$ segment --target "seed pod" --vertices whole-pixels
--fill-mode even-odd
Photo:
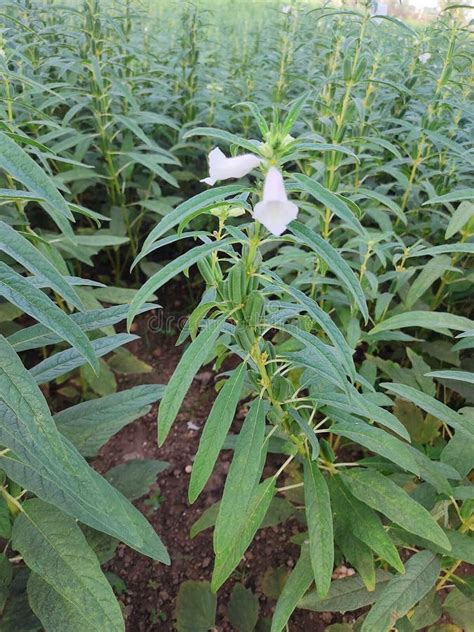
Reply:
[[[362,77],[367,67],[367,60],[364,58],[362,58],[357,65],[352,78],[354,82],[358,82]]]
[[[211,265],[207,257],[198,261],[197,264],[199,270],[203,278],[207,285],[212,286],[216,285]]]
[[[254,332],[251,328],[244,324],[240,323],[236,325],[234,335],[237,342],[242,349],[247,352],[250,352],[257,340]]]
[[[293,391],[293,387],[290,381],[280,375],[277,375],[272,378],[272,390],[273,394],[278,401],[282,402],[288,399]]]
[[[351,80],[352,68],[352,59],[349,55],[344,59],[343,66],[343,78],[345,82],[347,82]]]
[[[241,305],[246,294],[247,288],[247,277],[245,268],[242,262],[239,262],[230,269],[228,276],[228,299],[235,305]]]
[[[260,323],[264,308],[264,299],[261,293],[255,290],[252,290],[246,299],[244,311],[244,317],[246,322],[253,326]]]

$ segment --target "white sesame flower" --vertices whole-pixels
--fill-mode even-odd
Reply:
[[[270,232],[276,236],[281,235],[286,229],[289,223],[297,217],[298,211],[298,207],[292,202],[288,201],[281,172],[276,167],[271,167],[266,176],[264,185],[263,196],[263,200],[255,205],[253,218],[263,224]]]
[[[246,175],[260,164],[261,160],[256,156],[252,154],[244,154],[236,157],[228,158],[219,148],[215,148],[210,152],[208,157],[209,165],[209,177],[200,181],[212,186],[217,181],[232,178],[239,178]]]
[[[423,64],[427,63],[431,57],[431,54],[428,52],[424,52],[426,53],[421,53],[418,57],[419,61]]]
[[[291,6],[287,5],[286,5],[282,7],[281,12],[285,14],[289,14],[291,11]]]

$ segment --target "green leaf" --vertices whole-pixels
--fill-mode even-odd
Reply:
[[[104,329],[125,319],[128,312],[128,305],[119,305],[107,308],[95,309],[71,314],[70,317],[83,331],[93,331],[99,329]],[[18,352],[34,349],[50,345],[55,344],[61,341],[61,337],[51,331],[43,325],[39,324],[35,324],[21,329],[8,337],[8,341],[14,349]],[[157,305],[145,303],[140,312],[143,313],[152,309],[156,309]]]
[[[393,577],[388,583],[367,616],[361,628],[361,632],[387,632],[393,627],[397,620],[409,612],[411,608],[423,598],[434,585],[438,577],[441,567],[438,559],[429,551],[423,551],[416,554],[407,562],[405,575]]]
[[[330,586],[334,563],[333,522],[329,492],[326,482],[316,463],[306,458],[304,464],[304,483],[306,519],[308,525],[310,557],[316,584],[316,589],[319,596],[323,599],[327,594]]]
[[[474,434],[474,430],[471,423],[467,419],[444,404],[430,396],[410,386],[400,384],[388,383],[381,383],[382,387],[394,393],[400,397],[417,405],[431,415],[458,430],[464,434],[468,433],[472,439]]]
[[[378,515],[366,504],[353,496],[338,477],[332,477],[329,481],[331,500],[336,524],[341,521],[351,530],[355,537],[365,544],[384,560],[401,573],[404,573],[404,567],[397,550],[384,528]]]
[[[451,264],[451,258],[445,255],[441,255],[430,260],[422,269],[418,276],[410,287],[405,298],[405,303],[408,308],[411,308],[416,302],[420,298],[424,295],[424,293],[432,287],[436,280],[442,277]]]
[[[79,309],[83,309],[81,301],[75,291],[67,282],[50,261],[24,237],[4,222],[0,221],[0,249],[20,263],[33,274],[45,282],[72,305]]]
[[[151,244],[175,226],[179,224],[183,218],[198,210],[223,200],[228,197],[241,194],[243,189],[241,184],[234,184],[210,189],[195,196],[179,205],[171,212],[166,214],[163,218],[145,239],[142,250],[147,250]]]
[[[126,349],[120,348],[115,351],[113,356],[109,359],[107,364],[114,372],[125,375],[136,375],[147,374],[153,371],[153,367],[145,362],[141,360],[132,353]]]
[[[457,588],[453,588],[449,593],[443,604],[443,609],[456,624],[462,627],[464,632],[472,632],[474,629],[474,609],[473,600],[463,593]]]
[[[228,609],[228,617],[231,624],[236,632],[253,632],[257,623],[259,608],[259,602],[257,597],[250,590],[245,588],[242,584],[235,584],[231,594]]]
[[[376,582],[374,559],[373,551],[364,543],[354,536],[351,530],[351,518],[345,520],[339,520],[335,516],[335,522],[336,530],[335,541],[342,552],[346,561],[356,569],[368,591],[374,591]]]
[[[423,203],[423,206],[436,203],[446,203],[464,200],[470,200],[474,199],[474,189],[467,189],[460,189],[452,191],[444,195],[438,196],[433,197]]]
[[[12,450],[0,456],[0,467],[12,479],[47,502],[55,503],[61,497],[61,510],[96,529],[118,538],[132,547],[155,559],[168,562],[169,558],[159,538],[141,513],[137,510],[104,479],[92,469],[67,440],[62,437],[56,428],[45,400],[34,380],[4,338],[0,337],[0,390],[3,400],[0,404],[0,444]]]
[[[126,425],[150,411],[150,405],[161,398],[165,387],[158,384],[145,384],[103,397],[86,401],[61,411],[54,416],[54,420],[58,429],[76,448],[83,456],[90,457],[96,456],[99,449],[115,434]]]
[[[216,614],[217,602],[217,597],[212,591],[209,582],[205,581],[199,581],[187,580],[180,585],[176,603],[176,627],[179,632],[207,632],[214,627]]]
[[[442,370],[438,371],[433,371],[425,374],[426,376],[445,379],[450,380],[462,381],[467,383],[474,384],[474,373],[465,371],[453,370]]]
[[[474,321],[464,317],[448,313],[444,313],[425,311],[411,311],[393,316],[377,324],[369,333],[369,335],[374,335],[383,331],[400,329],[406,327],[421,327],[442,333],[445,333],[445,329],[450,329],[464,331],[474,328]]]
[[[372,604],[377,600],[392,576],[385,571],[376,570],[376,586],[374,591],[368,591],[361,578],[356,575],[346,578],[336,580],[332,582],[328,596],[324,599],[320,599],[317,595],[315,591],[310,592],[298,603],[298,607],[318,612],[350,612]]]
[[[28,594],[31,607],[43,624],[47,631],[52,630],[76,631],[77,629],[117,632],[125,629],[121,611],[110,585],[102,573],[97,558],[91,549],[75,520],[64,514],[57,508],[38,499],[32,499],[23,504],[23,511],[14,522],[12,545],[15,550],[19,551],[28,567],[33,571],[28,583]]]
[[[60,336],[62,340],[68,341],[87,361],[94,369],[98,369],[98,362],[93,349],[89,340],[82,330],[75,324],[73,320],[54,303],[40,290],[35,287],[25,278],[15,272],[4,263],[0,261],[0,295],[5,297],[10,302]]]
[[[369,316],[365,297],[359,281],[353,271],[337,251],[328,242],[299,222],[294,221],[289,224],[290,231],[303,243],[308,246],[322,258],[327,264],[333,273],[338,277],[353,296],[366,322]]]
[[[216,341],[224,322],[225,316],[214,321],[210,321],[184,352],[173,374],[166,387],[158,412],[158,444],[162,446],[175,420],[183,400],[197,372],[205,360],[208,353]]]
[[[371,451],[384,457],[410,472],[418,476],[419,474],[418,466],[410,450],[410,446],[405,444],[397,438],[391,435],[385,431],[374,426],[358,420],[353,419],[349,422],[338,421],[335,425],[331,426],[331,432],[337,435],[343,436],[363,446]]]
[[[259,152],[259,146],[257,143],[253,143],[226,131],[207,127],[197,127],[185,133],[183,137],[185,139],[195,136],[203,136],[212,138],[216,138],[230,144],[239,146],[255,154]]]
[[[345,223],[351,227],[354,231],[360,235],[365,234],[365,231],[359,221],[354,215],[347,204],[343,200],[342,196],[339,196],[325,188],[314,179],[302,174],[293,174],[292,178],[297,184],[298,190],[309,194],[326,207],[328,208]]]
[[[263,466],[262,459],[262,452],[265,430],[265,409],[263,401],[259,398],[254,400],[247,414],[237,439],[232,461],[227,475],[214,533],[214,550],[217,557],[228,548],[241,528],[245,516],[260,478]]]
[[[352,357],[352,351],[344,337],[340,331],[333,322],[329,315],[325,311],[321,309],[317,303],[298,289],[286,284],[275,274],[267,272],[276,283],[278,287],[282,289],[298,302],[305,310],[322,328],[331,340],[336,348],[341,360],[349,374],[355,378],[356,374]]]
[[[362,501],[408,531],[425,538],[449,550],[451,545],[445,534],[428,511],[413,499],[401,488],[388,478],[378,472],[352,468],[351,470],[343,475],[344,481],[355,496]]]
[[[467,201],[463,201],[456,210],[452,216],[448,224],[445,234],[445,238],[448,239],[458,232],[460,232],[465,225],[474,215],[474,204]]]
[[[212,587],[216,592],[226,580],[239,563],[243,555],[251,543],[256,533],[267,513],[276,489],[275,481],[272,477],[263,482],[256,488],[243,516],[239,516],[239,531],[235,533],[234,539],[230,542],[228,547],[217,554],[212,578]]]
[[[79,353],[76,349],[72,348],[59,352],[48,357],[31,368],[30,372],[38,384],[46,383],[72,370],[85,364],[84,356]],[[138,336],[130,334],[115,334],[117,335],[107,336],[94,340],[90,343],[96,358],[100,358],[120,346],[128,343],[138,338]]]
[[[173,278],[183,271],[213,252],[224,249],[226,245],[230,244],[233,240],[231,238],[204,244],[196,247],[173,260],[155,273],[143,284],[134,297],[131,303],[127,321],[127,326],[129,330],[135,317],[144,303],[149,300],[152,294]]]
[[[169,463],[162,461],[150,459],[132,459],[124,463],[115,466],[106,472],[105,478],[129,500],[134,500],[148,493],[152,485],[156,483],[157,475],[168,467]]]
[[[194,462],[189,485],[188,495],[190,503],[194,502],[206,484],[211,474],[218,456],[235,415],[236,408],[239,401],[246,372],[246,366],[245,362],[235,369],[220,391],[214,403],[205,425]]]
[[[30,192],[45,200],[48,211],[55,220],[59,215],[73,222],[74,220],[73,216],[67,204],[54,185],[52,181],[29,155],[16,143],[3,133],[0,132],[0,167],[16,180],[20,182],[26,186]]]
[[[307,545],[303,545],[301,549],[300,557],[284,586],[283,590],[277,602],[272,620],[271,632],[280,632],[284,630],[291,615],[310,586],[313,582],[314,576]]]

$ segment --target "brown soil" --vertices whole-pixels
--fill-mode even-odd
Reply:
[[[188,536],[190,528],[204,510],[220,498],[231,456],[230,450],[223,451],[210,481],[198,500],[191,506],[187,499],[190,467],[199,442],[200,431],[206,419],[215,396],[213,371],[204,367],[194,381],[172,430],[163,447],[158,449],[156,438],[156,410],[125,428],[108,442],[94,462],[94,467],[102,473],[114,465],[133,458],[155,458],[169,462],[169,468],[159,475],[157,483],[148,496],[161,498],[157,511],[146,504],[147,497],[139,500],[135,505],[145,513],[167,547],[172,561],[170,567],[155,562],[120,544],[114,557],[105,568],[123,580],[126,588],[119,597],[124,607],[128,632],[165,632],[174,630],[175,604],[180,584],[187,579],[210,580],[213,565],[212,530],[204,531],[193,539]],[[259,531],[252,545],[238,568],[218,593],[218,610],[216,628],[219,632],[233,631],[227,619],[227,605],[234,582],[241,582],[258,596],[260,604],[260,617],[270,617],[276,602],[263,594],[261,584],[265,571],[271,568],[283,567],[290,570],[297,560],[299,547],[287,541],[301,528],[295,520],[289,520],[285,524]],[[152,333],[147,325],[150,319],[143,319],[139,324],[141,339],[130,345],[129,349],[153,366],[153,372],[140,376],[136,383],[167,383],[182,353],[182,347],[175,347],[176,336]],[[292,619],[290,631],[303,631],[322,632],[330,623],[355,620],[353,615],[318,614],[305,611],[297,611]],[[121,384],[122,389],[134,383],[128,380]],[[238,411],[236,425],[242,418],[242,411]],[[273,467],[281,462],[275,455]]]

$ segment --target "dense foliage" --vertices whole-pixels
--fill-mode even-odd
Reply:
[[[130,501],[137,497],[135,481],[154,480],[166,463],[131,461],[100,477],[87,463],[111,437],[161,399],[157,421],[159,446],[165,441],[195,374],[209,362],[219,374],[215,403],[203,429],[188,488],[191,504],[202,493],[222,449],[234,450],[221,501],[202,515],[192,531],[213,527],[215,560],[211,584],[185,585],[178,599],[177,629],[195,629],[193,603],[209,605],[200,624],[204,631],[214,624],[215,593],[233,573],[270,511],[299,521],[301,553],[279,596],[269,630],[284,631],[295,608],[341,612],[364,609],[354,628],[368,631],[433,629],[444,611],[459,631],[472,625],[473,581],[460,571],[474,560],[471,474],[474,463],[472,257],[474,253],[473,44],[466,9],[453,5],[428,27],[409,26],[389,16],[376,16],[370,6],[344,7],[267,3],[235,12],[230,3],[71,2],[67,5],[25,0],[0,4],[0,472],[0,534],[6,545],[0,557],[0,630],[123,630],[123,615],[101,567],[121,541],[160,562],[170,562],[160,538]],[[122,347],[137,336],[115,330],[115,325],[154,308],[161,287],[181,273],[201,275],[203,290],[178,341],[184,346],[181,361],[167,386],[147,384],[116,393],[116,373],[142,373],[148,367]],[[216,145],[229,157],[252,153],[248,169],[218,173],[233,182],[199,183],[207,174],[206,155]],[[245,630],[266,625],[244,590],[235,596],[234,613],[249,607]],[[343,561],[356,571],[351,577],[333,578],[334,568]],[[232,425],[240,401],[248,411],[241,429]],[[264,217],[281,210],[282,231]],[[59,413],[49,388],[67,404]]]

